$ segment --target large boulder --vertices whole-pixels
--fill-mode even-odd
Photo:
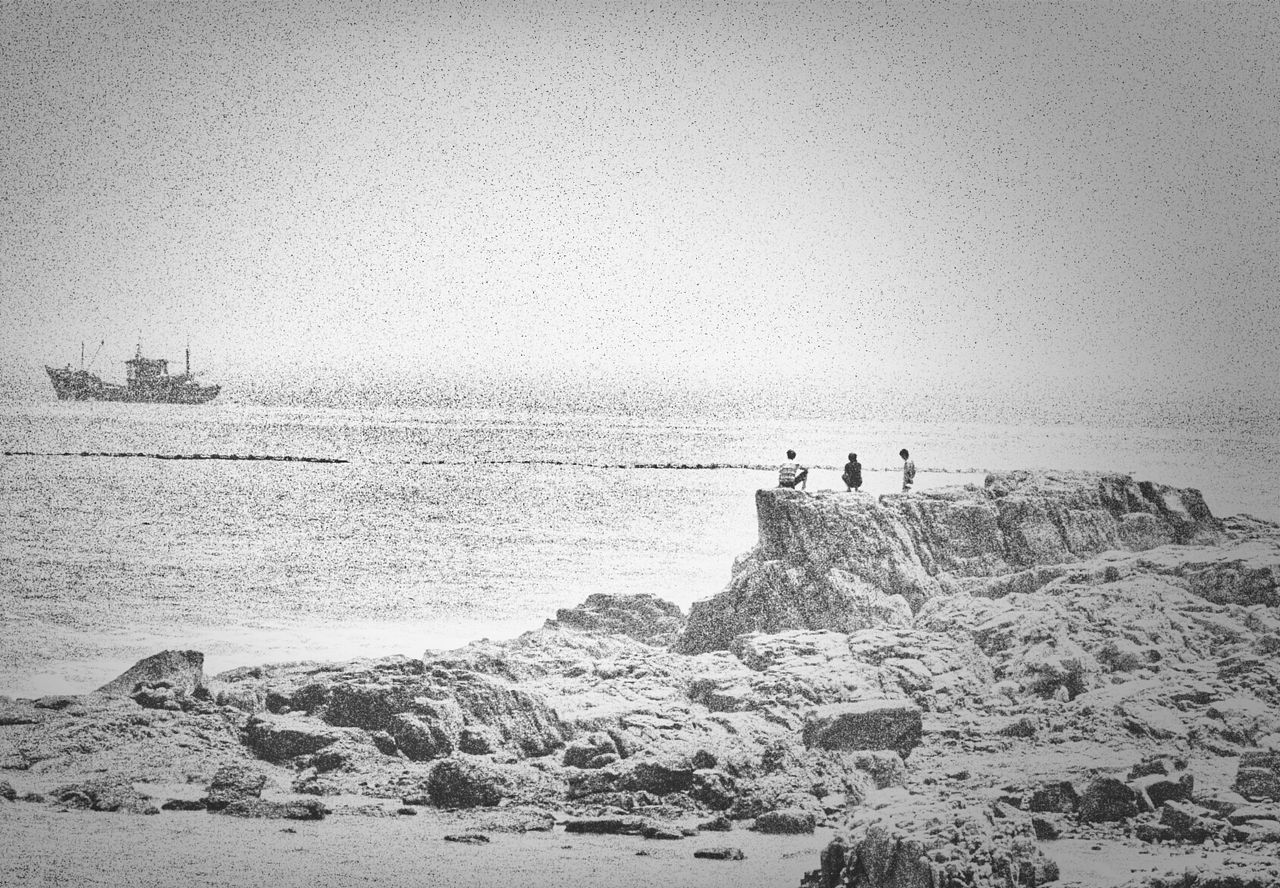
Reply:
[[[51,795],[65,806],[103,812],[154,814],[159,810],[151,801],[149,796],[138,791],[129,780],[121,776],[108,776],[56,787]]]
[[[203,663],[205,658],[201,652],[190,650],[166,650],[139,661],[123,673],[95,691],[96,695],[107,697],[129,697],[142,685],[165,686],[184,696],[191,696],[204,687]]]
[[[440,761],[432,768],[425,785],[427,795],[435,806],[446,809],[460,809],[497,806],[508,795],[507,774],[502,770],[478,761],[470,761],[463,759],[446,759]]]
[[[204,806],[211,811],[218,811],[234,802],[259,798],[267,782],[267,775],[246,763],[230,763],[220,767],[214,775],[209,785],[204,801]]]
[[[1036,843],[1029,818],[1025,820],[993,817],[993,811],[977,805],[946,805],[925,812],[892,806],[859,819],[849,837],[833,839],[821,856],[821,867],[808,883],[827,888],[933,888],[937,886],[964,885],[1037,886],[1058,880],[1058,865],[1044,856]]]
[[[1280,800],[1280,751],[1262,750],[1246,751],[1240,756],[1234,787],[1235,791],[1248,798]]]
[[[260,714],[251,718],[245,726],[245,744],[264,760],[278,763],[298,756],[312,754],[343,738],[345,734],[341,731],[319,722],[296,716]]]
[[[460,715],[455,723],[439,718],[424,717],[411,713],[399,713],[391,718],[387,732],[394,740],[399,750],[412,760],[424,761],[448,756],[456,749],[461,729]]]
[[[463,713],[468,724],[478,724],[490,728],[520,756],[542,756],[562,747],[567,732],[555,711],[539,696],[495,678],[465,670],[441,670],[435,676],[437,681],[443,680],[443,686]]]
[[[803,740],[806,747],[828,750],[893,750],[905,759],[922,740],[922,719],[920,709],[908,700],[867,700],[858,702],[832,704],[816,709],[805,723],[803,731]]]
[[[1137,791],[1121,780],[1111,777],[1099,777],[1091,781],[1086,787],[1079,800],[1078,815],[1081,822],[1090,823],[1111,822],[1124,820],[1137,814],[1139,810],[1139,796]]]
[[[766,812],[757,817],[753,828],[758,832],[766,834],[781,834],[785,835],[804,834],[810,834],[814,832],[816,819],[813,813],[796,809],[780,809]]]
[[[809,493],[784,489],[759,490],[756,495],[760,543],[735,565],[733,578],[722,594],[693,604],[679,648],[690,654],[726,648],[737,634],[792,629],[830,629],[842,632],[906,626],[924,602],[943,594],[1050,565],[1076,562],[1109,550],[1143,551],[1165,544],[1217,543],[1225,537],[1220,523],[1212,516],[1199,492],[1136,481],[1124,475],[1013,472],[989,475],[983,488],[971,486],[875,499],[830,492]]]
[[[678,605],[649,594],[617,595],[596,592],[574,608],[558,609],[555,620],[548,621],[548,627],[560,626],[589,632],[622,634],[648,644],[668,645],[677,639],[684,625],[684,617]]]
[[[325,718],[331,725],[359,727],[371,731],[387,730],[394,715],[411,710],[416,688],[403,682],[392,679],[365,679],[337,683],[331,688]]]
[[[570,743],[565,749],[562,762],[567,766],[585,769],[599,769],[620,760],[620,755],[615,741],[608,733],[601,731],[590,733]]]

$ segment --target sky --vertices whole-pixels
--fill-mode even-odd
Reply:
[[[693,404],[765,396],[780,405],[957,398],[1007,407],[1067,398],[1086,403],[1224,401],[1264,410],[1280,404],[1280,15],[1276,3],[607,2],[59,3],[0,3],[0,365],[7,378],[44,384],[42,365],[78,364],[81,341],[104,379],[119,381],[135,347],[178,363],[189,341],[193,366],[233,391],[266,392],[270,380],[307,380],[329,390],[409,384],[419,390],[559,400],[654,398]]]

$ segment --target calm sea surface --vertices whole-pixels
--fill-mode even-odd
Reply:
[[[0,407],[0,492],[0,695],[90,691],[142,657],[171,646],[203,650],[208,672],[263,662],[407,653],[518,634],[595,592],[651,592],[686,606],[723,588],[733,559],[755,543],[754,490],[774,484],[774,465],[790,445],[813,467],[809,489],[840,488],[839,468],[850,449],[859,453],[872,494],[897,489],[897,449],[910,447],[924,488],[982,480],[979,471],[1021,467],[1116,470],[1171,484],[1201,488],[1216,515],[1245,512],[1280,521],[1280,437],[1275,430],[1093,428],[1081,426],[792,422],[446,410],[268,408],[227,403],[200,407],[46,402]],[[152,458],[211,454],[348,460],[335,462]],[[638,468],[713,464],[721,468]]]

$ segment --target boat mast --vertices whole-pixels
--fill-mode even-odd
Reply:
[[[81,344],[80,366],[80,370],[84,372],[85,366],[84,358],[85,354],[85,345],[83,340]]]

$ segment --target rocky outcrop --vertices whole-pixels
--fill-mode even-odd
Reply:
[[[167,650],[142,660],[110,682],[97,689],[94,693],[104,697],[123,697],[132,695],[142,687],[170,689],[172,696],[192,697],[204,687],[203,663],[205,658],[201,652],[188,650],[181,651]]]
[[[680,646],[688,654],[726,648],[736,634],[794,629],[829,629],[848,633],[859,629],[905,627],[926,600],[961,591],[979,595],[990,580],[998,590],[1016,576],[1026,592],[1040,580],[1035,568],[1077,562],[1110,550],[1144,551],[1165,544],[1210,544],[1222,541],[1225,534],[1197,491],[1135,481],[1127,476],[1012,472],[987,476],[985,487],[950,488],[931,492],[872,498],[849,494],[768,489],[756,492],[760,543],[737,563],[729,587],[716,597],[693,604]]]
[[[117,775],[111,775],[55,788],[52,794],[57,801],[70,808],[79,808],[103,812],[154,814],[159,810],[151,801],[149,796],[137,790],[127,778]]]
[[[1055,839],[1087,840],[1089,848],[1155,851],[1151,843],[1229,847],[1233,853],[1272,855],[1280,836],[1280,630],[1280,527],[1252,519],[1214,520],[1196,494],[1110,477],[1017,474],[989,478],[986,487],[871,500],[850,495],[762,491],[762,543],[734,572],[739,591],[696,607],[680,652],[671,648],[679,611],[648,596],[594,597],[519,638],[410,657],[253,667],[221,674],[176,707],[165,704],[174,676],[121,681],[122,695],[0,703],[0,763],[35,789],[69,786],[71,775],[124,773],[140,783],[209,783],[207,798],[182,804],[267,817],[323,814],[325,805],[262,800],[264,785],[313,796],[400,799],[400,814],[432,805],[476,824],[506,822],[511,829],[548,829],[553,822],[676,840],[690,828],[786,833],[828,828],[838,835],[808,881],[821,886],[1030,886],[1052,881]],[[97,794],[74,788],[54,803],[108,806],[131,797],[120,784]]]
[[[821,867],[808,875],[805,884],[811,888],[934,888],[938,886],[1038,886],[1058,880],[1058,867],[1039,847],[1029,818],[1013,816],[1001,808],[978,805],[950,805],[933,808],[928,804],[903,802],[863,816],[854,823],[850,836],[833,841],[822,854]]]
[[[250,719],[245,728],[245,741],[247,746],[263,759],[273,762],[282,762],[289,759],[314,753],[340,740],[344,732],[302,718],[282,715],[259,715]]]
[[[1245,752],[1240,759],[1234,786],[1237,792],[1248,798],[1265,799],[1280,801],[1280,748],[1269,750],[1258,750]]]
[[[202,806],[211,811],[219,811],[234,802],[260,798],[263,789],[267,782],[267,775],[258,770],[241,762],[222,766],[214,775],[208,787]]]
[[[806,746],[830,750],[894,750],[905,760],[921,739],[921,713],[918,707],[908,701],[889,701],[866,700],[854,703],[832,704],[817,708],[810,716],[804,727],[803,740]]]
[[[546,622],[549,627],[575,628],[590,632],[622,634],[639,641],[664,646],[670,645],[678,638],[684,627],[684,617],[679,606],[649,594],[611,595],[598,593],[589,596],[584,602],[574,607],[558,610],[555,619]]]

